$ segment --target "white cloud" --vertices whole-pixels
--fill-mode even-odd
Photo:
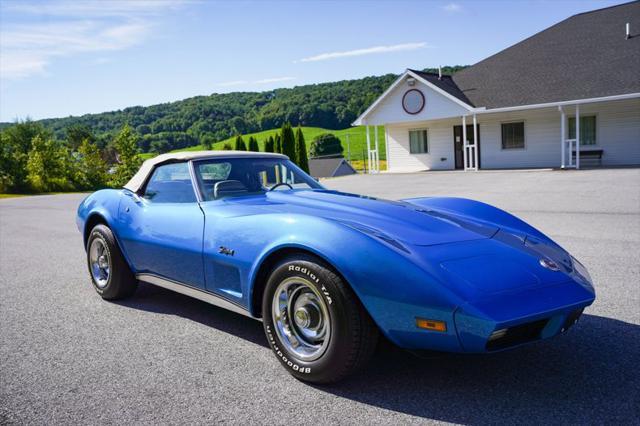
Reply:
[[[217,86],[223,87],[227,87],[244,85],[249,84],[249,82],[244,80],[237,80],[235,81],[231,81],[218,83]]]
[[[346,57],[350,57],[386,53],[402,51],[408,51],[431,47],[425,42],[417,42],[415,43],[408,43],[384,46],[376,46],[367,48],[344,51],[324,53],[304,58],[293,62],[314,62]]]
[[[278,82],[283,82],[288,81],[295,80],[295,77],[279,77],[275,78],[267,78],[259,80],[254,81],[253,83],[258,84],[266,84]]]
[[[112,62],[112,59],[108,57],[98,57],[93,60],[93,64],[98,65],[106,64]]]
[[[442,8],[444,11],[452,13],[458,12],[462,10],[462,6],[456,3],[449,3],[445,5]]]
[[[16,79],[44,73],[51,62],[61,57],[67,57],[84,53],[122,50],[143,42],[150,36],[155,25],[154,17],[180,6],[184,1],[169,0],[161,1],[142,0],[129,2],[123,1],[63,1],[49,3],[31,2],[6,2],[2,4],[3,24],[0,34],[0,76],[4,79]],[[47,24],[42,24],[42,17],[48,17]],[[10,16],[17,19],[6,19]],[[11,21],[20,22],[14,25]]]
[[[168,10],[173,10],[187,3],[193,3],[193,1],[183,0],[132,0],[128,1],[122,0],[59,0],[47,3],[41,2],[13,2],[6,4],[5,8],[7,11],[25,14],[83,18],[125,17],[145,15],[152,15],[162,13]]]
[[[268,84],[280,82],[290,81],[296,79],[296,77],[287,76],[285,77],[266,78],[262,79],[249,81],[247,80],[238,80],[218,83],[217,86],[223,87],[227,87],[248,85],[252,85]]]
[[[41,55],[35,54],[31,54],[27,52],[3,52],[0,53],[0,79],[9,78],[20,78],[35,74],[43,74],[47,63],[45,59]]]

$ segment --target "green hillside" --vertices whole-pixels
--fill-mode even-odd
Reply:
[[[350,124],[398,77],[393,74],[351,80],[307,85],[261,92],[236,92],[195,97],[179,101],[149,106],[135,106],[116,111],[34,121],[28,120],[0,124],[0,192],[14,193],[88,190],[110,186],[119,188],[138,169],[141,158],[149,158],[160,153],[211,146],[219,150],[237,134],[256,137],[262,150],[267,137],[280,131],[284,123],[302,127],[308,148],[315,136],[329,131],[340,139],[345,155],[357,169],[364,166],[362,159],[366,157],[366,139],[364,127],[351,128]],[[379,131],[379,154],[382,170],[386,162],[384,134]],[[452,74],[465,66],[455,66],[442,68],[444,74]]]
[[[344,149],[344,155],[347,159],[350,147],[351,160],[361,160],[367,157],[366,150],[366,130],[364,126],[360,126],[339,130],[333,130],[316,127],[301,127],[308,148],[313,138],[323,133],[331,133],[338,137],[341,141]],[[246,143],[250,136],[257,138],[261,151],[264,151],[264,141],[270,136],[275,136],[281,129],[274,129],[241,135]],[[386,159],[386,154],[384,136],[384,129],[381,125],[378,130],[379,156],[381,160]],[[229,143],[233,148],[235,140],[235,136],[213,144],[213,149],[217,150],[221,150],[225,143]],[[171,152],[190,151],[196,151],[206,149],[201,145],[197,145],[190,147],[173,151]],[[141,158],[147,159],[154,157],[156,153],[144,153]],[[370,131],[371,143],[374,144],[374,128],[371,126]],[[349,144],[347,144],[347,134],[348,136]]]
[[[108,149],[113,139],[126,123],[130,125],[139,137],[138,144],[141,151],[159,153],[191,147],[206,142],[211,143],[225,140],[238,134],[261,133],[266,130],[280,128],[284,122],[289,122],[294,126],[339,130],[349,128],[353,121],[398,77],[394,73],[380,76],[372,76],[358,79],[306,85],[261,92],[236,92],[193,97],[179,101],[148,106],[133,106],[117,111],[41,120],[37,121],[58,140],[67,140],[70,132],[90,135],[100,150]],[[443,73],[452,74],[466,66],[443,67]],[[0,123],[0,129],[10,127],[13,123]]]

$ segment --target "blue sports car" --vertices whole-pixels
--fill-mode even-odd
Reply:
[[[336,382],[365,364],[375,348],[379,333],[401,348],[459,352],[494,352],[561,334],[574,324],[596,296],[586,267],[544,234],[509,213],[481,202],[457,198],[420,198],[392,201],[327,190],[281,154],[219,151],[165,154],[147,161],[123,189],[100,190],[85,198],[77,210],[77,225],[83,236],[92,286],[105,299],[119,299],[133,295],[139,280],[182,293],[262,321],[267,340],[281,364],[298,379],[318,383]]]

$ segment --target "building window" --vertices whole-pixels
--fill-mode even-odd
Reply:
[[[580,145],[596,145],[596,116],[580,116]],[[575,117],[568,117],[568,139],[576,139],[576,122]]]
[[[428,153],[428,145],[427,130],[425,129],[423,130],[413,130],[409,131],[410,151],[411,154],[417,154]]]
[[[524,128],[524,122],[512,122],[510,123],[502,123],[502,149],[506,150],[509,149],[522,149],[525,147]]]

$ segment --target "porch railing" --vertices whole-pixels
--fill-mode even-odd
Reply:
[[[577,139],[565,139],[564,144],[565,142],[565,163],[562,168],[576,168],[576,162],[572,154],[576,147]]]

